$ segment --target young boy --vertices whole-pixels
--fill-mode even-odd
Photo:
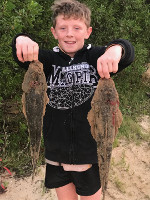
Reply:
[[[13,53],[15,60],[21,67],[28,68],[30,61],[38,60],[43,63],[45,73],[48,87],[47,92],[50,100],[46,108],[43,124],[43,131],[45,147],[46,167],[45,186],[48,188],[56,188],[56,192],[59,200],[77,200],[79,194],[81,200],[99,200],[101,193],[101,186],[99,178],[96,144],[90,132],[90,127],[87,119],[87,115],[91,107],[91,101],[99,79],[99,77],[109,79],[111,74],[121,71],[126,67],[131,64],[134,58],[134,49],[130,42],[122,39],[114,40],[104,47],[96,47],[89,45],[85,45],[85,39],[88,39],[92,31],[90,24],[90,17],[91,13],[88,7],[81,3],[75,0],[57,0],[52,7],[53,13],[53,25],[51,31],[55,39],[58,40],[58,46],[53,48],[53,50],[43,50],[39,48],[38,44],[27,35],[23,34],[18,34],[13,41]]]

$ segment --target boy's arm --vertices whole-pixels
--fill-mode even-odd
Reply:
[[[121,39],[117,39],[119,40],[115,40],[108,44],[104,54],[99,57],[97,61],[97,68],[98,72],[101,77],[101,78],[105,78],[108,79],[112,73],[116,73],[116,72],[120,71],[132,63],[134,59],[134,49],[132,45],[129,41]]]

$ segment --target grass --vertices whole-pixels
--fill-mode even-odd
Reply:
[[[123,122],[119,130],[118,136],[117,137],[119,138],[123,138],[128,140],[129,141],[133,141],[138,144],[139,143],[142,141],[148,141],[150,139],[150,135],[143,134],[141,128],[139,124],[130,117],[126,117],[126,115],[123,120]]]
[[[114,156],[113,158],[112,156],[111,163],[111,164],[112,169],[114,167],[118,167],[127,172],[129,172],[130,166],[130,165],[126,163],[125,156],[125,151],[123,151],[121,158],[118,162],[115,162]]]
[[[115,176],[114,181],[116,188],[119,188],[117,189],[123,193],[125,193],[125,185],[122,181],[121,182],[117,176],[116,178]]]

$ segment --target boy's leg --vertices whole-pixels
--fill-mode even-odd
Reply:
[[[94,195],[88,196],[80,196],[80,200],[100,200],[101,196],[101,187]]]
[[[57,194],[58,200],[78,200],[78,195],[77,195],[75,187],[73,183],[70,183],[66,185],[58,188],[56,188],[56,192]]]

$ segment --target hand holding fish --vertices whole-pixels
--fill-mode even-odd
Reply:
[[[110,74],[111,72],[116,73],[118,70],[118,64],[121,58],[122,54],[122,47],[119,45],[115,45],[110,47],[109,47],[104,54],[100,57],[99,58],[97,61],[97,69],[99,74],[101,78],[105,78],[108,79],[110,78]]]
[[[30,37],[24,36],[20,36],[16,38],[16,53],[19,61],[23,62],[30,61],[37,61],[38,59],[39,48],[38,44],[29,38]]]

